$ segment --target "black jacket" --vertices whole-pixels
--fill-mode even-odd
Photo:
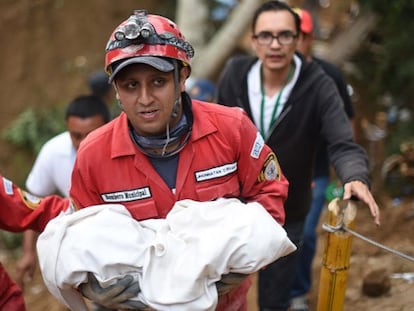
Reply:
[[[288,100],[275,123],[273,131],[266,142],[271,147],[278,157],[282,171],[290,182],[288,198],[285,205],[286,215],[286,222],[304,221],[310,206],[313,164],[317,147],[322,138],[327,142],[329,157],[340,179],[344,183],[354,180],[360,180],[369,185],[368,175],[367,158],[365,151],[353,141],[351,125],[343,108],[343,104],[333,80],[325,74],[321,68],[314,62],[307,63],[302,60],[301,72]],[[250,56],[236,56],[228,61],[219,81],[217,97],[219,104],[242,107],[253,121],[250,105],[261,103],[249,103],[247,83],[247,73],[258,58]]]
[[[349,119],[353,119],[354,115],[354,112],[351,99],[346,81],[340,69],[333,64],[321,59],[316,57],[312,57],[313,61],[315,61],[323,70],[328,76],[332,78],[334,82],[337,87],[342,100],[344,105],[344,109]],[[330,170],[328,153],[327,152],[326,145],[323,141],[318,148],[316,156],[313,177],[329,176]]]

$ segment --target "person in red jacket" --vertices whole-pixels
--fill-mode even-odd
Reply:
[[[27,229],[31,229],[37,231],[43,231],[48,221],[69,208],[70,204],[69,199],[64,199],[58,196],[50,196],[43,198],[37,197],[19,188],[11,181],[0,175],[0,229],[15,232],[21,232]],[[0,310],[26,311],[23,294],[20,288],[10,277],[0,262]]]
[[[242,109],[227,107],[191,99],[185,91],[185,82],[191,72],[190,60],[194,53],[192,46],[187,42],[175,23],[165,17],[149,14],[142,10],[137,10],[114,30],[107,44],[105,66],[123,112],[111,122],[90,134],[80,146],[72,175],[70,195],[75,207],[79,209],[98,204],[111,203],[123,204],[135,219],[139,221],[154,218],[165,218],[176,202],[185,198],[203,202],[225,197],[241,198],[246,202],[259,202],[279,224],[284,224],[284,205],[289,183],[281,172],[276,156],[264,142],[261,135]],[[101,305],[111,309],[142,309],[143,305],[137,305],[130,299],[139,292],[139,286],[131,280],[123,279],[108,289],[102,288],[93,280],[79,287],[83,295]],[[217,310],[247,310],[247,293],[252,279],[246,276],[224,275],[218,285],[219,295]]]

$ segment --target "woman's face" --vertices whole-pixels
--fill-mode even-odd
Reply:
[[[158,70],[151,66],[144,64],[131,64],[117,74],[115,82],[118,97],[122,104],[123,110],[126,114],[130,122],[139,135],[144,136],[153,136],[160,135],[165,133],[167,124],[171,127],[178,121],[181,115],[182,109],[180,104],[177,116],[172,119],[172,113],[176,97],[175,88],[174,76],[173,72],[163,72]],[[185,68],[180,71],[180,79],[178,87],[178,97],[185,89],[186,72],[185,74]]]

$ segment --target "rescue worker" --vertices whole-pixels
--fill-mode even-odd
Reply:
[[[27,229],[31,229],[37,231],[43,231],[48,221],[57,216],[60,212],[69,209],[69,200],[56,196],[49,196],[41,199],[27,192],[22,190],[9,180],[0,175],[0,229],[15,232],[21,232]],[[11,279],[0,262],[0,310],[26,311],[22,290],[18,285]]]
[[[80,146],[72,175],[70,195],[74,205],[79,209],[98,204],[109,203],[122,203],[137,220],[165,217],[177,201],[184,199],[200,201],[210,201],[223,197],[236,197],[248,202],[258,202],[282,225],[284,221],[284,204],[288,188],[288,182],[281,172],[276,156],[264,142],[259,132],[241,109],[227,107],[191,99],[185,91],[185,82],[191,72],[190,60],[194,53],[192,46],[187,42],[175,23],[164,17],[156,15],[149,15],[143,10],[137,10],[113,31],[106,48],[105,66],[123,112],[111,122],[90,134]],[[128,275],[107,289],[99,287],[99,283],[90,278],[90,282],[78,287],[84,296],[105,307],[112,309],[142,309],[143,305],[128,299],[138,295],[139,287]],[[244,275],[227,274],[218,282],[219,298],[217,310],[247,310],[247,294],[252,279]]]

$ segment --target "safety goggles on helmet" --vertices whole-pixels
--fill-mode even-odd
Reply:
[[[111,35],[106,47],[105,67],[112,81],[114,77],[121,69],[130,64],[135,63],[144,63],[166,72],[171,71],[175,68],[165,59],[174,59],[182,62],[185,66],[189,66],[190,60],[194,55],[194,50],[190,43],[187,42],[175,23],[164,17],[156,15],[147,15],[146,10],[135,10],[131,16],[117,27]]]

